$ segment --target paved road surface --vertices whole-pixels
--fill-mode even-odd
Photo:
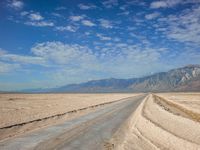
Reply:
[[[121,101],[107,105],[97,109],[97,111],[93,112],[81,117],[68,121],[67,121],[62,124],[52,126],[24,135],[2,142],[0,142],[0,149],[3,150],[49,150],[53,149],[60,150],[93,150],[104,149],[106,141],[108,141],[117,130],[119,127],[137,107],[139,105],[146,95],[139,95],[141,96],[136,96],[123,101]]]

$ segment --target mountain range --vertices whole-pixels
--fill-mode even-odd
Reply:
[[[70,84],[68,85],[55,88],[45,89],[35,89],[23,90],[23,92],[76,92],[94,93],[113,92],[162,92],[183,91],[200,91],[200,65],[189,65],[184,67],[170,70],[168,72],[164,72],[156,73],[152,75],[139,78],[121,79],[110,78],[108,79],[94,80],[83,83],[77,84]]]

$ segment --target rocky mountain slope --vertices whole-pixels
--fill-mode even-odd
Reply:
[[[171,70],[167,72],[163,72],[140,78],[122,79],[116,79],[114,78],[98,80],[94,80],[79,84],[72,84],[64,86],[57,88],[49,89],[45,89],[35,90],[35,92],[89,92],[157,92],[178,91],[200,91],[200,65],[189,65],[184,67],[176,69]]]

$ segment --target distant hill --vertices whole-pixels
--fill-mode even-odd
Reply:
[[[158,73],[148,76],[139,78],[123,79],[116,79],[114,78],[98,80],[94,80],[79,84],[71,84],[64,86],[56,88],[48,89],[41,89],[27,90],[23,92],[86,92],[90,93],[91,92],[157,92],[178,91],[200,91],[200,65],[189,65],[184,67],[176,69],[171,70],[167,72],[162,72]]]

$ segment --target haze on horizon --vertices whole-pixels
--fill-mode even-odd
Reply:
[[[146,0],[142,1],[138,0],[107,0],[95,1],[89,0],[83,1],[79,0],[69,1],[65,0],[55,1],[51,0],[47,1],[32,0],[28,1],[20,0],[0,0],[0,90],[17,90],[27,88],[40,88],[60,86],[71,83],[78,83],[94,79],[111,78],[125,78],[138,77],[187,65],[188,64],[200,64],[200,0],[164,0],[158,1]]]

